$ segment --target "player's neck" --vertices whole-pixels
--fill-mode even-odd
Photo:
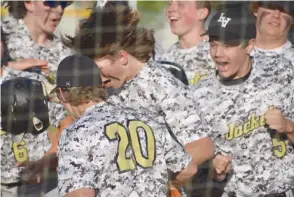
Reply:
[[[186,49],[191,48],[197,45],[202,42],[204,42],[202,41],[209,38],[206,36],[199,36],[201,35],[206,32],[205,31],[204,27],[200,27],[202,28],[195,28],[190,31],[184,35],[180,36],[179,37],[179,45],[181,49]]]
[[[251,70],[252,64],[252,60],[250,56],[248,56],[244,62],[243,65],[234,79],[242,78],[243,77],[247,75]]]
[[[126,81],[133,79],[134,77],[138,75],[143,68],[145,64],[145,62],[142,62],[140,61],[136,58],[130,55],[129,60],[128,58],[129,63],[128,61],[129,67],[129,72],[127,76]]]
[[[49,35],[37,27],[35,23],[34,22],[34,18],[30,17],[30,15],[26,15],[23,20],[30,34],[30,35],[34,41],[38,44],[42,46],[45,46],[51,43],[52,39],[52,36]]]
[[[97,103],[98,102],[91,101],[87,103],[83,103],[79,105],[75,106],[71,106],[74,114],[76,119],[77,118],[78,118],[84,114],[86,110]]]
[[[287,37],[276,37],[264,35],[261,35],[261,34],[257,32],[256,40],[255,41],[255,45],[256,47],[261,49],[268,50],[278,48],[285,44],[287,41]]]

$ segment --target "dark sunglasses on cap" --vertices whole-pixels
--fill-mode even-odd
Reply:
[[[59,4],[62,8],[63,9],[64,9],[72,3],[73,2],[67,1],[58,1],[50,0],[46,0],[42,3],[44,3],[44,5],[51,7],[49,8],[54,8],[59,6]]]

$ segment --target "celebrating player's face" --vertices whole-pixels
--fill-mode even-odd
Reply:
[[[120,88],[125,82],[125,74],[124,76],[125,71],[124,67],[120,64],[120,60],[119,59],[115,59],[108,56],[106,57],[100,58],[95,60],[95,62],[100,70],[103,83],[106,88]]]
[[[291,16],[285,13],[278,10],[274,10],[261,7],[260,7],[256,13],[254,14],[257,18],[257,23],[256,21],[257,26],[257,30],[261,35],[262,36],[269,36],[278,37],[276,38],[285,37],[286,39],[289,30],[293,21],[292,20]]]
[[[170,24],[171,29],[172,33],[177,34],[175,35],[181,36],[187,33],[192,29],[194,28],[198,21],[199,20],[197,14],[197,6],[195,1],[178,1],[173,0],[169,1],[168,6],[166,13],[168,18],[168,21]]]
[[[45,32],[49,34],[51,34],[55,31],[61,20],[64,12],[64,7],[56,3],[56,5],[50,7],[50,6],[45,3],[47,2],[39,1],[32,1],[27,3],[27,7],[30,12],[34,15],[36,27]]]
[[[246,68],[244,68],[244,62],[246,62],[246,58],[248,58],[248,50],[247,48],[243,48],[241,45],[237,46],[229,46],[219,41],[213,41],[211,42],[210,43],[210,52],[213,59],[216,64],[216,68],[219,72],[219,75],[224,78],[237,78],[241,76],[244,76],[244,70],[246,73]]]

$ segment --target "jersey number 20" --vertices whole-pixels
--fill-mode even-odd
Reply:
[[[117,140],[119,141],[118,148],[118,152],[116,161],[120,172],[123,172],[136,169],[136,165],[146,168],[152,167],[155,159],[155,140],[153,132],[150,126],[141,121],[132,120],[128,122],[128,128],[126,128],[122,125],[118,123],[113,123],[106,126],[106,135],[110,141]],[[146,145],[147,151],[146,149],[147,156],[144,156],[142,153],[140,141],[138,135],[138,129],[140,128],[144,131],[146,139]],[[134,158],[128,158],[126,154],[127,150],[131,146],[134,154]]]

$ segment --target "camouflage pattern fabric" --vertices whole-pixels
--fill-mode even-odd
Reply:
[[[114,106],[108,103],[101,102],[88,108],[82,116],[66,129],[62,133],[59,143],[58,155],[59,159],[58,184],[61,196],[81,188],[93,188],[96,192],[96,196],[104,196],[137,197],[141,196],[152,197],[156,196],[161,197],[166,197],[168,176],[167,169],[177,173],[187,166],[191,159],[179,144],[172,139],[164,124],[157,123],[150,117],[140,114],[133,110]]]
[[[223,154],[231,154],[233,158],[232,162],[233,168],[232,172],[228,174],[227,181],[225,184],[225,191],[230,194],[234,194],[237,196],[261,196],[269,194],[285,192],[294,186],[294,148],[285,135],[279,134],[275,131],[268,128],[265,124],[264,114],[268,109],[275,108],[281,110],[285,117],[293,121],[294,119],[294,92],[293,67],[287,59],[278,56],[266,57],[268,56],[254,57],[251,73],[248,79],[241,84],[231,85],[224,85],[217,79],[214,73],[199,83],[199,87],[195,87],[195,95],[198,108],[203,114],[205,119],[213,128],[212,137],[216,144]]]
[[[5,44],[7,48],[6,54],[14,61],[25,59],[31,59],[29,58],[45,60],[49,62],[47,66],[50,72],[51,72],[49,76],[51,80],[50,82],[55,83],[57,67],[60,61],[64,58],[68,56],[73,52],[62,43],[61,38],[54,34],[54,38],[51,44],[47,46],[42,46],[35,43],[32,39],[27,28],[24,23],[25,22],[21,19],[18,20],[9,15],[6,20],[2,22],[2,29],[5,34]]]
[[[36,136],[28,133],[24,135],[23,140],[19,143],[13,143],[11,134],[6,133],[6,132],[1,130],[1,183],[13,183],[21,181],[20,176],[21,169],[17,167],[17,163],[23,162],[27,160],[34,161],[39,159],[43,157],[44,153],[46,153],[51,146],[48,136],[48,131],[45,131],[40,134]],[[2,73],[1,82],[12,79],[18,77],[25,77],[36,80],[42,81],[46,81],[45,77],[41,75],[34,73],[27,72],[15,70],[5,67],[3,67]],[[48,102],[49,114],[49,119],[52,126],[57,127],[60,121],[65,117],[66,113],[62,105]]]
[[[270,56],[276,56],[278,55],[283,57],[291,61],[291,62],[294,67],[294,45],[289,41],[288,40],[285,44],[278,48],[270,50],[266,50],[260,49],[256,47],[254,49],[251,54],[251,56],[263,56],[261,55]]]
[[[185,144],[208,136],[210,132],[206,125],[201,119],[195,104],[193,93],[188,86],[185,85],[164,68],[155,62],[149,60],[137,76],[126,83],[120,90],[119,94],[114,94],[109,97],[108,101],[115,105],[131,108],[142,113],[150,114],[155,119],[164,123],[166,122],[181,144],[185,145]]]
[[[163,60],[167,61],[174,62],[182,66],[186,73],[190,85],[195,85],[201,80],[211,73],[215,72],[214,71],[215,66],[210,55],[209,46],[209,42],[206,40],[191,48],[187,49],[183,49],[179,48],[179,43],[175,43],[167,52],[162,55],[159,59],[163,61]]]

